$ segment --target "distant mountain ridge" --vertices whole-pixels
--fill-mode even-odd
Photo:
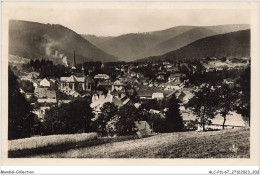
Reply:
[[[93,35],[81,34],[81,36],[93,44],[97,46],[106,41],[113,38],[112,36],[99,36]]]
[[[211,36],[195,41],[179,49],[167,53],[159,56],[153,56],[145,58],[138,60],[139,61],[153,61],[162,60],[160,61],[169,60],[175,60],[191,58],[195,58],[216,57],[226,57],[230,56],[239,57],[246,57],[250,56],[250,30],[244,30],[240,31],[234,32],[229,33]]]
[[[175,37],[173,37],[163,42],[148,50],[144,55],[144,56],[151,55],[155,56],[159,55],[175,50],[188,44],[199,39],[209,36],[216,35],[217,33],[213,31],[206,28],[201,27],[197,27],[190,30]]]
[[[176,36],[185,32],[195,27],[191,26],[178,26],[176,27],[175,27],[160,31],[149,32],[143,33],[132,33],[126,34],[111,38],[110,39],[100,43],[98,45],[96,41],[95,40],[96,46],[109,53],[113,53],[113,55],[117,56],[120,60],[125,61],[132,61],[140,57],[137,55],[140,55],[146,50],[154,46],[167,39],[171,36]],[[88,39],[90,38],[85,38]]]
[[[107,53],[95,46],[75,32],[61,25],[52,24],[45,24],[33,22],[16,20],[9,20],[9,54],[31,59],[48,59],[52,60],[56,64],[66,64],[71,65],[73,58],[73,52],[76,51],[76,63],[82,63],[86,61],[99,61],[106,62],[119,60],[114,56]]]
[[[136,59],[152,56],[160,55],[177,49],[197,40],[209,36],[233,32],[236,31],[250,29],[250,25],[246,24],[231,24],[229,25],[207,26],[178,26],[163,30],[159,31],[150,32],[142,33],[134,33],[126,34],[115,37],[108,37],[110,38],[103,37],[99,37],[91,35],[84,35],[84,37],[95,45],[108,53],[112,54],[116,56],[121,60],[126,61],[132,61]]]

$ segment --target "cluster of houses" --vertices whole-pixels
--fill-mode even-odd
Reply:
[[[30,80],[35,88],[34,94],[37,98],[37,101],[40,105],[39,109],[35,109],[35,113],[43,120],[46,109],[48,109],[53,105],[57,105],[63,103],[69,103],[72,99],[63,99],[58,97],[58,94],[62,93],[71,98],[80,98],[86,96],[86,95],[91,96],[92,101],[90,105],[94,113],[98,115],[101,111],[102,106],[107,102],[114,103],[116,106],[121,107],[127,104],[131,103],[137,108],[139,107],[142,101],[151,99],[162,100],[170,97],[174,95],[181,100],[181,111],[186,127],[191,121],[195,121],[195,116],[189,111],[183,108],[184,104],[188,102],[193,96],[193,92],[198,90],[200,87],[186,87],[185,82],[186,74],[179,72],[175,65],[168,62],[163,62],[162,66],[158,69],[163,69],[171,73],[165,81],[163,71],[162,71],[157,74],[156,80],[164,80],[164,81],[151,81],[148,77],[144,77],[141,73],[134,72],[133,69],[139,66],[147,66],[148,63],[139,64],[138,66],[131,65],[127,67],[116,67],[116,70],[120,70],[124,73],[120,75],[113,82],[109,75],[105,74],[97,74],[92,77],[86,74],[83,65],[80,72],[76,69],[75,62],[75,56],[71,69],[71,75],[67,77],[62,77],[55,79],[50,79],[46,78],[42,79],[37,79],[37,73],[33,72],[26,76],[20,77],[22,79]],[[245,126],[241,120],[237,123],[232,122],[232,116],[230,122],[227,120],[226,127],[241,127]],[[140,103],[133,103],[129,97],[135,94],[140,99]],[[222,124],[217,120],[211,122],[215,129],[222,127]],[[186,63],[180,63],[182,64],[177,66],[186,66],[188,69],[196,70],[196,65],[189,69]],[[233,85],[233,81],[229,79],[222,80],[231,86]],[[136,124],[150,129],[147,123],[142,123]],[[151,110],[150,113],[157,113],[163,116],[163,112]],[[237,114],[231,114],[239,119],[243,118]],[[156,67],[156,62],[152,64]],[[206,69],[210,72],[210,67]],[[200,130],[199,126],[197,129]]]

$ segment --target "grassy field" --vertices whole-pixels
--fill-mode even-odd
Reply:
[[[120,141],[97,144],[90,146],[51,153],[34,155],[29,157],[38,157],[69,158],[250,158],[250,134],[249,129],[234,129],[232,130],[204,132],[199,132],[193,131],[189,132],[169,133],[161,134],[141,139],[122,141]]]
[[[62,152],[73,149],[76,149],[88,147],[110,143],[126,141],[127,140],[133,140],[134,138],[134,136],[119,136],[121,137],[111,138],[105,137],[99,138],[97,139],[96,137],[92,139],[83,140],[75,142],[71,141],[69,142],[61,143],[53,145],[44,146],[40,147],[31,146],[31,148],[29,149],[21,149],[11,150],[9,149],[8,153],[8,157],[11,158],[19,158],[28,157],[32,156],[49,154],[54,153]],[[79,135],[75,134],[74,137],[78,136]],[[27,140],[28,139],[23,139],[23,141]],[[42,137],[36,137],[40,139]],[[24,148],[26,148],[23,146],[19,146]],[[44,140],[44,136],[42,139]],[[58,135],[61,136],[63,135]],[[34,145],[36,144],[31,144]]]
[[[26,155],[35,154],[39,152],[44,152],[44,150],[55,150],[63,148],[75,148],[75,145],[77,145],[80,143],[84,143],[97,139],[97,133],[82,133],[80,134],[76,134],[58,135],[42,136],[12,140],[8,141],[8,156],[11,157],[22,157]]]

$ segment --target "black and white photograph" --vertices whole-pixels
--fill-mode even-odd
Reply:
[[[257,130],[258,114],[252,115],[252,110],[257,111],[257,102],[251,87],[253,79],[252,69],[257,70],[257,51],[252,52],[252,32],[255,22],[250,8],[236,8],[236,2],[224,8],[216,8],[204,5],[200,8],[195,3],[183,3],[183,8],[173,2],[168,5],[158,3],[146,2],[139,6],[138,2],[130,4],[106,2],[103,6],[89,3],[59,6],[55,3],[43,4],[39,2],[28,6],[13,6],[8,10],[7,29],[7,57],[2,57],[2,64],[6,63],[6,105],[6,131],[1,130],[6,137],[7,148],[6,159],[42,160],[62,159],[84,160],[101,159],[105,160],[126,159],[150,159],[169,160],[188,159],[209,160],[234,159],[239,162],[256,156],[252,149],[252,133],[255,130],[253,139],[259,140]]]

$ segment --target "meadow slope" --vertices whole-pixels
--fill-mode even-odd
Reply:
[[[147,138],[110,143],[81,148],[73,149],[47,154],[36,155],[32,157],[73,158],[250,158],[250,133],[249,129],[235,129],[231,130],[202,132],[193,131],[189,132],[169,133],[159,134]],[[237,151],[237,152],[232,149],[233,145]]]

